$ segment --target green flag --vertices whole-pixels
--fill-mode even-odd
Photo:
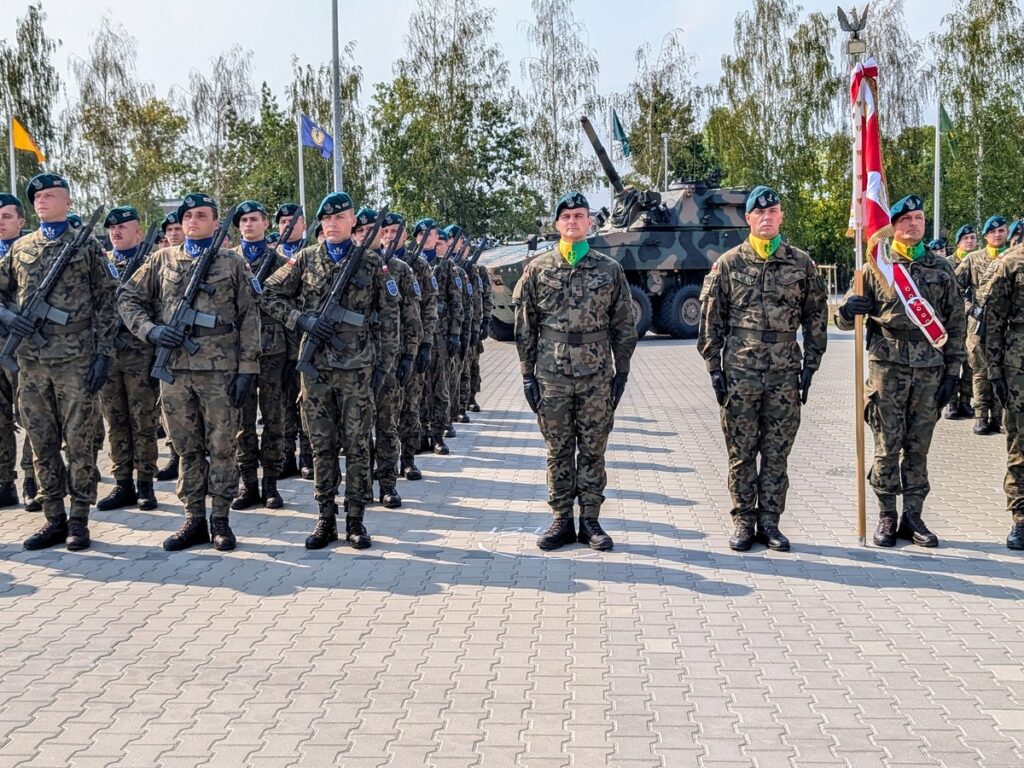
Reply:
[[[940,102],[939,107],[939,126],[940,134],[945,136],[948,144],[951,156],[955,161],[957,152],[957,147],[956,136],[953,130],[953,124],[945,109]]]
[[[632,151],[630,144],[617,114],[613,108],[612,113],[612,135],[614,140],[620,142],[622,152],[624,157],[629,157]]]

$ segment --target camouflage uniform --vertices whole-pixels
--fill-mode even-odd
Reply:
[[[466,287],[472,310],[472,315],[470,321],[470,332],[467,339],[466,353],[461,371],[458,414],[464,417],[474,393],[472,389],[472,375],[474,364],[478,364],[478,346],[480,342],[480,331],[483,315],[483,293],[479,273],[475,265],[466,270]]]
[[[579,499],[582,518],[598,519],[606,485],[605,452],[614,417],[611,387],[613,373],[627,374],[637,338],[628,283],[620,264],[592,249],[572,268],[556,249],[536,257],[527,265],[514,291],[516,340],[523,376],[536,375],[542,391],[538,415],[539,425],[547,446],[547,477],[549,503],[556,518],[572,518],[574,500]]]
[[[446,427],[454,432],[453,424],[457,419],[460,409],[460,397],[462,374],[466,359],[473,329],[472,319],[474,310],[473,306],[472,289],[465,271],[461,266],[454,264],[455,282],[461,293],[460,316],[461,338],[462,344],[457,354],[451,358],[448,371],[449,397],[449,410],[447,418]]]
[[[874,272],[866,270],[864,295],[875,304],[865,323],[869,365],[866,394],[865,419],[874,433],[874,459],[868,478],[878,498],[883,517],[896,515],[897,495],[904,494],[904,513],[920,517],[929,488],[927,457],[939,410],[937,399],[940,382],[946,376],[957,376],[965,356],[964,341],[965,328],[964,305],[953,271],[946,260],[927,253],[915,261],[909,261],[890,252],[905,265],[924,299],[928,301],[947,331],[948,339],[941,349],[934,348],[907,315],[899,298],[882,288]],[[851,330],[855,323],[837,312],[834,319],[840,330]]]
[[[957,391],[956,400],[961,404],[966,405],[971,403],[973,399],[973,372],[969,361],[966,357],[961,369]],[[966,259],[967,253],[960,257],[956,251],[947,257],[947,261],[955,272]]]
[[[766,260],[755,253],[748,241],[720,256],[704,284],[698,346],[709,372],[723,371],[729,390],[721,410],[721,422],[729,457],[728,487],[734,504],[730,514],[746,523],[777,524],[784,511],[789,484],[788,461],[801,420],[800,386],[802,369],[817,371],[826,348],[828,316],[826,291],[812,259],[804,252],[784,243]],[[797,329],[803,329],[803,351],[797,341]]]
[[[451,397],[450,382],[453,360],[448,355],[446,347],[449,336],[460,336],[462,330],[463,304],[463,293],[454,263],[448,258],[443,258],[433,263],[433,279],[437,285],[438,319],[433,347],[432,369],[428,372],[424,393],[426,402],[427,432],[433,442],[440,441],[450,422]]]
[[[160,397],[169,436],[182,461],[176,491],[188,518],[205,518],[206,496],[212,497],[211,518],[226,518],[238,486],[239,473],[235,455],[241,410],[232,406],[228,388],[237,373],[255,375],[259,373],[260,319],[253,297],[251,282],[253,276],[245,259],[231,250],[221,249],[213,260],[206,281],[214,292],[200,291],[194,303],[195,310],[217,316],[217,326],[211,329],[196,328],[192,336],[200,348],[193,356],[180,347],[172,351],[168,364],[175,382],[161,384]],[[151,255],[123,289],[117,302],[127,327],[139,338],[144,340],[156,325],[170,321],[175,306],[184,293],[195,259],[181,246],[163,248]]]
[[[18,393],[19,416],[30,440],[43,515],[51,519],[63,517],[65,494],[71,493],[70,517],[87,520],[90,506],[96,502],[97,479],[95,438],[102,425],[98,396],[87,394],[84,380],[95,355],[114,356],[113,343],[118,324],[114,301],[117,283],[107,267],[107,260],[97,241],[91,239],[76,254],[49,297],[50,304],[67,312],[70,318],[65,326],[43,323],[42,332],[49,342],[41,348],[28,337],[21,342],[16,355],[20,367]],[[19,239],[0,265],[0,301],[22,306],[41,281],[59,250],[76,235],[69,225],[59,237],[49,242],[39,230]],[[66,470],[61,451],[65,451],[68,462]]]
[[[302,374],[301,391],[302,416],[313,450],[315,499],[322,505],[333,504],[340,485],[338,457],[342,447],[346,456],[345,494],[348,517],[362,519],[366,501],[371,495],[370,431],[373,423],[374,397],[371,388],[372,371],[376,367],[393,370],[399,346],[399,313],[398,292],[379,255],[366,251],[341,300],[351,322],[344,322],[335,336],[342,342],[340,351],[328,342],[320,348],[313,361],[320,374],[313,376]],[[335,263],[328,254],[325,243],[302,249],[265,283],[260,307],[290,331],[296,331],[302,313],[316,313],[323,298],[329,293],[339,271],[345,267],[346,259]],[[378,315],[379,329],[375,334],[370,321],[375,311]]]
[[[414,456],[419,449],[422,439],[420,410],[423,398],[425,378],[429,373],[416,371],[405,389],[400,416],[399,430],[401,443],[401,465],[406,466],[412,464]],[[437,291],[430,266],[423,257],[417,257],[410,266],[421,292],[420,303],[421,344],[431,344],[432,356],[438,354],[438,349],[435,339],[435,329],[438,324],[438,310]]]
[[[966,300],[968,314],[966,343],[967,359],[973,375],[973,405],[979,418],[991,413],[991,418],[998,421],[1001,414],[1001,407],[994,397],[989,383],[984,353],[984,344],[978,332],[979,321],[969,315],[973,308],[984,306],[985,286],[985,275],[992,268],[994,260],[988,253],[986,248],[982,247],[966,256],[956,269],[956,278],[960,289]]]
[[[486,267],[478,263],[476,266],[481,290],[482,302],[481,339],[489,333],[489,324],[494,305],[493,300],[493,288],[490,281],[491,279]],[[482,341],[480,341],[473,362],[471,372],[470,395],[470,401],[479,411],[479,407],[476,403],[475,397],[481,390],[480,358],[485,349]]]

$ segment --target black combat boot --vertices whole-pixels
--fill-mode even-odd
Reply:
[[[422,436],[420,445],[416,453],[419,454],[429,453],[433,451],[434,444],[433,443],[432,438],[428,433],[424,432]]]
[[[983,409],[978,409],[976,412],[977,416],[973,430],[974,434],[979,435],[985,435],[989,434],[989,421],[990,417],[988,411]]]
[[[238,510],[244,510],[261,505],[263,500],[261,496],[256,476],[251,477],[243,478],[240,491],[238,495],[231,503],[231,509]]]
[[[763,544],[768,548],[775,551],[786,552],[790,551],[790,543],[788,539],[781,531],[778,526],[779,519],[777,515],[762,515],[759,519],[756,535],[757,541]]]
[[[1015,521],[1009,534],[1006,540],[1006,545],[1008,549],[1015,550],[1024,550],[1024,519]]]
[[[219,551],[230,551],[235,549],[237,543],[235,535],[230,527],[228,517],[224,516],[210,517],[210,531],[212,535],[212,541],[214,548]]]
[[[476,401],[475,397],[476,396],[472,397],[468,406],[467,407],[467,411],[476,413],[480,412],[480,406]]]
[[[15,484],[13,481],[0,484],[0,508],[5,507],[16,506],[19,502]]]
[[[379,500],[385,507],[394,509],[402,507],[402,499],[394,486],[390,487],[381,486]]]
[[[903,515],[897,530],[897,538],[908,540],[919,546],[927,548],[933,548],[939,545],[938,537],[928,529],[922,519],[923,500],[917,497],[904,495]]]
[[[65,512],[46,518],[46,522],[40,529],[25,540],[23,545],[26,550],[38,550],[65,543],[68,535],[68,522]]]
[[[140,479],[137,484],[138,508],[141,510],[152,510],[157,508],[158,504],[155,494],[152,480],[142,480]]]
[[[296,461],[296,457],[294,449],[286,452],[285,458],[279,475],[279,479],[286,479],[291,477],[295,477],[299,475],[299,467]]]
[[[163,549],[167,551],[181,551],[200,544],[210,543],[210,535],[208,525],[205,516],[190,516],[185,518],[184,522],[177,532],[163,541]]]
[[[455,419],[456,422],[461,423],[470,423],[470,419],[464,410],[458,413]]]
[[[735,529],[733,534],[729,541],[729,545],[732,550],[741,552],[745,552],[751,549],[756,538],[755,528],[757,523],[752,516],[740,515],[736,515],[734,520],[735,524]]]
[[[266,508],[271,509],[278,509],[283,507],[283,500],[277,488],[277,482],[276,478],[264,477],[262,483],[262,500]]]
[[[91,542],[87,518],[77,517],[72,517],[69,521],[66,542],[67,549],[71,551],[78,551],[86,549],[90,546]]]
[[[157,470],[156,480],[161,482],[165,481],[176,480],[179,475],[180,456],[173,450],[165,465]]]
[[[423,475],[412,459],[410,459],[402,464],[400,473],[406,480],[413,481],[421,480]]]
[[[306,480],[313,479],[314,475],[314,469],[312,452],[300,452],[298,467],[301,478]]]
[[[443,437],[435,436],[432,440],[432,449],[434,454],[439,455],[449,455],[450,452],[448,446],[444,443]]]
[[[443,437],[448,438],[454,438],[458,436],[452,425],[450,425],[444,430]]]
[[[876,546],[883,547],[891,547],[895,546],[897,540],[898,516],[894,500],[891,508],[886,504],[879,514],[879,520],[873,536],[873,541]]]
[[[577,541],[574,519],[570,510],[567,514],[555,516],[550,526],[537,538],[537,545],[541,550],[548,551],[555,550]]]
[[[372,545],[372,540],[365,527],[363,520],[362,509],[355,510],[350,507],[350,503],[346,500],[345,504],[346,514],[346,540],[353,549],[363,549],[368,548]]]
[[[958,409],[958,414],[960,417],[970,419],[975,417],[975,410],[971,404],[969,398],[965,397],[962,397]]]
[[[991,410],[988,425],[988,434],[998,434],[1002,432],[1002,409],[998,407]]]
[[[958,399],[955,395],[952,400],[944,406],[942,413],[942,418],[949,420],[953,420],[958,418],[960,413]]]
[[[97,502],[97,509],[103,511],[107,511],[121,508],[137,504],[138,497],[134,483],[130,478],[126,480],[116,480],[114,489],[106,496]]]
[[[24,509],[31,512],[39,512],[42,508],[41,502],[37,501],[36,497],[38,493],[38,487],[34,477],[26,477],[23,483]]]
[[[590,549],[601,551],[611,550],[613,546],[613,540],[602,528],[597,517],[581,517],[579,523],[579,529],[577,540],[580,543],[589,545]]]
[[[330,543],[338,540],[337,521],[337,506],[335,502],[320,503],[320,515],[313,532],[305,541],[305,548],[311,550],[316,550],[324,548]]]

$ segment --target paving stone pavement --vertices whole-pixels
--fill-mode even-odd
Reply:
[[[795,542],[792,554],[730,552],[725,450],[709,383],[693,343],[654,338],[640,343],[610,445],[606,526],[616,539],[614,552],[600,554],[578,547],[542,555],[533,538],[548,523],[542,440],[523,401],[513,345],[488,341],[482,413],[458,428],[450,457],[421,457],[424,481],[400,484],[405,508],[369,510],[373,549],[307,552],[302,545],[316,515],[309,481],[282,482],[285,510],[233,513],[241,549],[225,556],[206,549],[169,555],[158,546],[182,515],[170,483],[159,483],[160,510],[96,513],[90,552],[24,552],[19,543],[41,520],[21,510],[0,511],[0,766],[60,767],[128,766],[531,766],[815,767],[830,766],[1021,766],[1024,762],[1024,566],[1002,543],[1008,526],[1001,489],[1004,438],[973,436],[969,421],[941,422],[932,451],[933,490],[926,517],[944,541],[940,550],[860,548],[854,535],[853,350],[849,336],[835,333],[812,392],[791,464],[792,489],[783,527]]]

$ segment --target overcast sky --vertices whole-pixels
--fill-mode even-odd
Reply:
[[[266,81],[280,97],[291,78],[291,56],[298,55],[301,64],[318,64],[331,59],[330,0],[310,0],[227,2],[220,0],[174,0],[160,3],[136,0],[43,0],[49,34],[62,41],[56,66],[67,81],[69,56],[83,56],[100,17],[106,13],[124,25],[139,44],[139,77],[154,84],[159,95],[166,95],[172,85],[187,83],[187,72],[194,67],[207,72],[211,57],[237,43],[254,52],[255,80]],[[712,82],[720,75],[720,56],[731,51],[735,14],[752,6],[748,0],[577,0],[576,13],[584,22],[600,64],[599,91],[604,94],[625,89],[634,76],[633,51],[647,41],[656,53],[667,30],[683,28],[686,50],[698,56],[697,82]],[[372,84],[392,78],[392,64],[403,52],[408,19],[416,0],[367,1],[340,0],[340,41],[356,41],[355,60],[364,71],[364,102],[373,93]],[[495,35],[510,63],[514,82],[520,82],[520,64],[530,51],[521,25],[530,17],[529,0],[481,0],[497,9]],[[952,11],[953,0],[904,0],[911,33],[921,39],[940,28],[942,16]],[[15,28],[15,16],[23,16],[28,0],[4,0],[4,13],[0,15],[0,37],[11,39]],[[835,1],[809,0],[803,8],[835,14]]]

